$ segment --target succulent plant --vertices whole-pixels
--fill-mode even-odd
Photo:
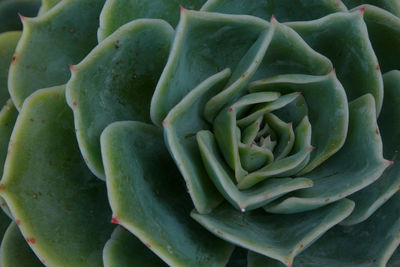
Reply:
[[[400,254],[397,248],[400,243],[400,165],[397,155],[400,148],[400,6],[397,0],[207,0],[96,0],[43,0],[39,10],[39,3],[19,0],[2,0],[0,4],[0,17],[8,21],[3,10],[11,6],[21,12],[23,32],[18,32],[17,14],[13,11],[13,23],[0,30],[0,100],[4,106],[0,113],[0,160],[4,165],[0,187],[1,205],[5,214],[0,214],[1,266],[250,266],[396,266],[400,264]]]

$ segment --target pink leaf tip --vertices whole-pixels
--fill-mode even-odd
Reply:
[[[185,9],[181,4],[180,6],[180,11],[181,13],[185,11]]]
[[[116,217],[112,217],[111,222],[111,223],[115,224],[119,224],[119,221]]]
[[[361,7],[363,8],[360,8],[361,13],[364,13],[365,11],[365,7]]]
[[[75,68],[75,66],[71,64],[70,63],[69,68],[72,72]]]
[[[394,161],[388,160],[387,161],[387,165],[390,166],[394,164]]]
[[[315,150],[315,147],[314,146],[310,146],[309,149],[311,151]]]
[[[274,14],[272,14],[270,19],[271,23],[274,19],[275,21],[275,17]]]
[[[25,18],[22,14],[18,13],[18,15],[21,21],[24,21]]]

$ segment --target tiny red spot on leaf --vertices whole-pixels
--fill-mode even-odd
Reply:
[[[360,11],[363,13],[365,12],[365,8],[363,7],[359,9],[361,10]]]
[[[20,225],[21,221],[20,220],[16,220],[16,224],[19,225]]]
[[[111,220],[111,223],[115,224],[119,224],[119,220],[115,217],[114,216]]]
[[[148,243],[146,243],[146,246],[149,248],[151,248],[151,245]]]

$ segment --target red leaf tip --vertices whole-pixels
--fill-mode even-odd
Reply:
[[[119,221],[116,217],[112,217],[111,222],[111,223],[115,224],[119,224]]]
[[[21,21],[24,21],[25,17],[26,16],[21,15],[23,14],[18,13],[18,15]]]
[[[17,219],[16,222],[17,225],[20,225],[21,221]]]
[[[70,63],[69,68],[72,72],[75,68],[75,66],[71,64]]]
[[[270,20],[271,23],[274,19],[275,21],[275,17],[274,14],[272,14]]]
[[[388,160],[387,161],[387,165],[390,166],[394,164],[394,161]]]
[[[184,12],[185,10],[185,9],[181,4],[180,6],[180,12]]]
[[[365,7],[361,7],[363,8],[360,8],[361,13],[364,13],[365,11]]]

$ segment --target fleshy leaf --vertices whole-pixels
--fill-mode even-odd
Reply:
[[[243,2],[242,0],[210,0],[200,9],[203,11],[216,12],[230,14],[245,14],[259,17],[265,19],[269,19],[273,14],[280,22],[290,21],[309,20],[316,19],[331,13],[343,11],[347,11],[347,8],[340,1],[334,0],[309,0],[305,1],[301,0],[280,0],[258,1],[247,1]]]
[[[81,156],[75,136],[72,113],[65,101],[65,86],[60,86],[39,91],[26,100],[17,121],[11,137],[9,152],[4,170],[0,193],[5,199],[25,238],[37,255],[49,265],[60,266],[68,262],[69,266],[91,266],[100,265],[102,261],[102,250],[111,233],[113,227],[109,220],[111,215],[106,197],[107,193],[104,183],[91,174]]]
[[[181,19],[176,31],[174,43],[166,66],[161,76],[151,103],[151,118],[155,124],[160,125],[170,110],[188,93],[204,80],[226,68],[230,68],[233,72],[228,85],[236,83],[243,87],[250,78],[245,72],[256,67],[255,58],[262,57],[268,45],[270,37],[270,23],[257,18],[246,16],[238,16],[183,10],[181,14]]]
[[[0,105],[4,105],[9,98],[10,97],[8,91],[7,79],[10,65],[12,61],[15,48],[19,39],[22,33],[18,31],[8,32],[0,34]]]
[[[398,216],[400,212],[400,193],[397,193],[395,196],[379,209],[367,220],[363,223],[345,227],[337,226],[330,230],[326,233],[312,245],[295,259],[293,266],[299,267],[342,266],[362,267],[371,266],[385,266],[392,254],[400,243],[400,238],[399,234],[400,228],[400,220]],[[278,262],[250,252],[249,257],[249,267],[264,266],[275,267],[284,267]]]
[[[76,1],[64,0],[59,4],[41,16],[34,18],[23,18],[24,30],[15,52],[14,59],[9,72],[9,90],[14,103],[19,110],[25,98],[38,89],[63,84],[67,82],[70,76],[69,65],[78,63],[97,43],[96,36],[96,31],[98,27],[98,16],[104,0],[82,0]]]
[[[342,0],[343,3],[349,8],[354,8],[360,5],[364,4],[368,4],[376,6],[384,9],[390,12],[399,17],[400,17],[400,2],[397,0]]]
[[[247,190],[240,191],[234,183],[235,176],[230,168],[226,165],[224,160],[220,155],[215,139],[212,133],[208,131],[201,131],[197,133],[197,140],[204,165],[211,179],[220,192],[233,206],[242,211],[255,209],[260,207],[289,192],[300,189],[310,187],[312,186],[312,182],[308,179],[302,178],[290,179],[292,178],[269,179]]]
[[[31,249],[19,230],[17,224],[14,222],[12,222],[5,233],[4,237],[1,243],[1,254],[0,263],[2,267],[40,267],[44,266],[41,262],[36,256]]]
[[[201,213],[208,213],[215,207],[220,204],[222,199],[209,178],[207,173],[202,163],[195,136],[198,131],[212,128],[205,120],[202,115],[205,104],[216,92],[220,91],[231,75],[230,69],[227,69],[212,76],[201,83],[193,90],[177,105],[170,111],[163,123],[165,130],[164,134],[167,146],[186,183],[188,191],[197,210]]]
[[[192,205],[181,177],[164,145],[162,130],[154,126],[138,122],[115,122],[106,128],[101,137],[102,151],[106,174],[109,199],[113,212],[113,221],[123,226],[138,237],[147,247],[155,253],[169,265],[176,266],[220,266],[226,264],[233,249],[232,245],[216,238],[203,229],[190,218],[189,213]]]
[[[298,75],[281,75],[263,80],[256,81],[249,85],[250,92],[269,91],[275,91],[284,94],[295,92],[301,92],[308,107],[309,119],[312,126],[312,137],[311,144],[316,148],[311,154],[310,161],[303,171],[298,175],[302,175],[310,171],[319,165],[341,148],[346,138],[348,123],[348,104],[345,92],[342,86],[336,77],[334,71],[329,74],[322,76]]]
[[[8,100],[4,107],[0,110],[0,173],[2,176],[3,172],[4,162],[5,162],[8,152],[9,143],[11,134],[16,120],[18,115],[18,113],[11,100]],[[12,219],[12,216],[6,203],[3,198],[0,197],[0,205],[2,210]]]
[[[313,171],[307,174],[306,177],[312,179],[314,183],[313,187],[296,191],[293,196],[286,199],[281,199],[271,203],[266,206],[267,211],[275,213],[291,213],[314,209],[343,198],[367,186],[377,180],[383,172],[391,163],[382,157],[382,141],[377,128],[375,106],[374,98],[369,94],[352,101],[349,106],[350,113],[349,120],[349,128],[346,141],[342,149]]]
[[[161,20],[141,19],[125,25],[95,48],[91,52],[82,62],[72,68],[72,76],[67,85],[67,102],[74,112],[75,124],[79,144],[83,155],[89,167],[98,178],[104,179],[104,171],[101,157],[99,140],[101,133],[107,125],[115,121],[130,120],[136,120],[150,123],[150,102],[157,82],[165,65],[168,55],[173,34],[173,30],[168,24]]]
[[[333,14],[314,21],[304,22],[294,22],[286,24],[293,28],[313,49],[329,58],[332,62],[339,80],[345,89],[349,102],[367,93],[371,93],[375,98],[377,113],[381,110],[383,99],[383,84],[379,64],[369,39],[367,28],[363,20],[363,12],[358,10],[351,13],[343,13]]]
[[[379,67],[383,73],[395,69],[400,69],[400,61],[396,59],[400,58],[400,38],[397,37],[400,35],[400,18],[382,9],[368,5],[364,5],[359,7],[364,9],[364,19],[367,26],[370,40],[379,62]]]
[[[234,209],[228,205],[222,205],[209,214],[199,214],[195,211],[191,212],[192,217],[215,235],[230,242],[264,255],[278,260],[287,265],[291,265],[295,256],[306,248],[329,229],[338,223],[350,214],[354,206],[353,202],[344,198],[343,200],[313,211],[292,215],[278,215],[268,214],[261,210],[254,211],[243,213]]]
[[[105,267],[132,266],[140,266],[153,267],[168,266],[164,263],[154,254],[141,242],[131,233],[122,227],[118,226],[114,231],[110,239],[106,244],[103,251],[103,261]]]
[[[42,4],[39,11],[39,16],[42,15],[48,11],[57,4],[63,0],[42,0]]]
[[[392,166],[388,167],[379,179],[379,180],[363,189],[348,197],[356,203],[355,210],[343,223],[348,224],[353,224],[358,223],[366,219],[390,198],[394,194],[399,190],[400,182],[400,163],[398,156],[400,149],[400,141],[398,137],[400,136],[400,126],[398,122],[400,121],[400,71],[395,70],[384,75],[385,89],[385,95],[383,109],[378,121],[379,128],[378,133],[380,132],[383,141],[383,154],[386,159],[393,161]]]
[[[22,29],[22,24],[18,15],[18,13],[29,17],[34,17],[37,13],[41,4],[41,0],[2,0],[0,3],[0,32],[14,31],[18,31]]]
[[[98,30],[98,37],[99,43],[121,26],[135,19],[146,18],[161,19],[166,21],[175,28],[178,23],[179,18],[180,6],[190,10],[198,10],[206,0],[154,0],[150,1],[146,0],[107,0],[102,10],[100,17],[100,26]]]

